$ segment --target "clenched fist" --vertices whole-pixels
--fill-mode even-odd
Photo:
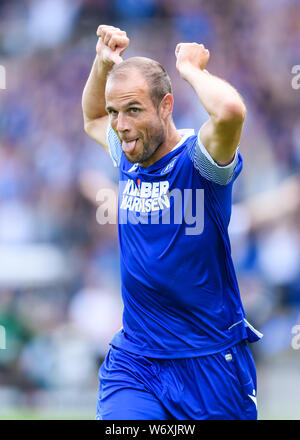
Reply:
[[[123,31],[118,28],[112,26],[104,25],[100,25],[97,30],[98,41],[96,47],[96,51],[102,62],[106,64],[117,64],[123,61],[122,60],[121,56],[128,46],[130,41],[127,36],[125,31]]]
[[[192,66],[202,70],[204,70],[209,59],[210,55],[209,51],[205,48],[203,44],[191,43],[180,43],[176,45],[175,53],[177,60],[176,67],[182,77],[184,78],[186,70]]]

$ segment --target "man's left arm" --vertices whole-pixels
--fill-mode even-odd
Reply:
[[[186,80],[193,88],[210,117],[203,125],[200,130],[199,136],[202,143],[214,161],[219,165],[224,166],[232,162],[234,156],[241,136],[242,128],[246,113],[246,108],[238,92],[229,84],[225,81],[209,73],[205,68],[209,58],[209,52],[202,44],[192,43],[179,43],[176,48],[175,53],[177,60],[176,67],[182,78]]]

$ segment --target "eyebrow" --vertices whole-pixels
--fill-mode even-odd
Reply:
[[[122,107],[125,108],[126,108],[134,106],[142,106],[142,104],[138,101],[131,101],[128,103],[126,103],[126,105]],[[114,110],[114,108],[110,106],[107,106],[106,109],[107,111]]]

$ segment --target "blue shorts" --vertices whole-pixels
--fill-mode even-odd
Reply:
[[[205,419],[224,420],[257,420],[256,395],[256,371],[253,358],[246,342],[242,341],[237,345],[212,355],[191,358],[173,359],[155,359],[133,354],[112,346],[99,370],[99,379],[100,383],[97,406],[96,420],[201,420]]]

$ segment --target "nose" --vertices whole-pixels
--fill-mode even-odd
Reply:
[[[127,118],[126,117],[123,113],[119,112],[117,120],[116,129],[120,132],[129,131],[130,129]]]

